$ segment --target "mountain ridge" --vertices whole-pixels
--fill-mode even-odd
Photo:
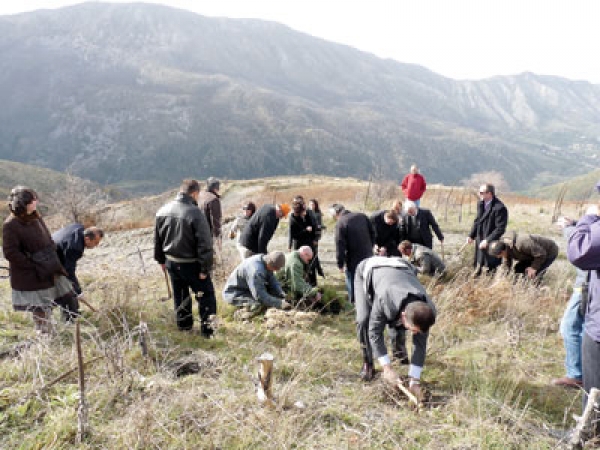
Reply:
[[[470,174],[494,169],[503,172],[513,188],[522,189],[589,171],[598,165],[600,124],[600,85],[526,73],[510,77],[494,77],[478,81],[455,81],[420,66],[381,58],[365,52],[298,32],[284,25],[252,19],[209,18],[161,5],[99,3],[0,17],[0,70],[0,95],[8,106],[0,116],[0,157],[62,170],[70,167],[76,174],[103,183],[155,185],[156,192],[186,176],[244,178],[312,172],[336,176],[399,178],[416,161],[430,180],[453,185]]]

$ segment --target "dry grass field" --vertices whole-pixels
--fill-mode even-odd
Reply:
[[[110,230],[104,242],[81,259],[79,271],[87,297],[98,310],[95,314],[84,307],[81,328],[88,426],[84,436],[78,436],[79,388],[74,327],[58,323],[51,338],[36,338],[29,315],[12,311],[8,281],[0,279],[0,449],[522,449],[561,449],[566,431],[574,426],[572,415],[581,413],[581,392],[549,386],[550,378],[563,375],[564,350],[558,328],[575,273],[564,258],[564,243],[559,231],[551,223],[555,204],[499,194],[510,210],[509,229],[542,234],[555,238],[563,250],[539,289],[502,278],[472,278],[471,270],[472,247],[458,254],[475,214],[475,196],[457,189],[430,187],[422,205],[432,209],[446,235],[444,252],[451,272],[444,280],[421,278],[440,310],[437,324],[432,328],[423,381],[428,394],[424,407],[417,412],[401,394],[385,388],[379,376],[369,384],[358,379],[362,358],[355,335],[353,310],[348,306],[339,316],[317,315],[295,320],[293,311],[273,325],[260,316],[248,322],[233,321],[233,311],[219,299],[222,283],[238,260],[232,240],[225,243],[214,278],[219,300],[216,338],[207,341],[197,333],[178,333],[173,320],[173,304],[159,300],[166,295],[165,279],[152,258],[152,225],[154,212],[174,193],[116,204],[97,214],[98,224]],[[356,180],[301,177],[226,183],[223,187],[224,216],[233,216],[246,198],[258,203],[290,200],[295,194],[319,198],[324,209],[333,202],[343,202],[349,209],[370,212],[388,205],[398,190],[388,183],[368,183]],[[275,408],[261,407],[256,398],[257,357],[266,352],[273,353]],[[329,218],[320,251],[327,278],[321,282],[334,290],[343,291],[343,281],[334,263],[333,223]],[[285,250],[287,225],[282,221],[270,248]],[[573,217],[579,214],[581,205],[566,203],[560,212]],[[53,229],[62,224],[55,218]]]

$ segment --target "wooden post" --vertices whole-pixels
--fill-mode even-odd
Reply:
[[[146,270],[145,265],[143,258],[143,256],[139,247],[138,245],[137,250],[137,252],[140,260],[141,262],[142,271],[144,275],[146,274]]]
[[[587,433],[592,425],[594,415],[594,411],[600,399],[600,390],[596,388],[591,388],[585,410],[576,427],[569,441],[569,448],[572,450],[579,450],[584,448],[586,431]]]
[[[143,356],[146,357],[148,356],[148,327],[146,323],[147,322],[140,321],[139,328],[139,343],[141,350]]]
[[[87,407],[85,397],[85,384],[84,365],[81,346],[80,327],[80,321],[76,320],[76,345],[79,380],[79,403],[77,415],[78,421],[78,430],[76,440],[79,445],[83,442],[88,426]]]
[[[257,395],[260,403],[271,408],[275,406],[272,393],[272,373],[274,357],[269,353],[264,353],[257,359],[260,365],[258,375],[258,386]]]

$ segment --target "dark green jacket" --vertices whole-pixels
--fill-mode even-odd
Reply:
[[[301,259],[298,251],[292,251],[286,255],[286,260],[284,268],[278,271],[276,275],[282,285],[283,290],[288,294],[292,294],[294,298],[298,299],[303,297],[307,298],[316,295],[317,291],[317,288],[310,285],[305,279],[307,265]]]

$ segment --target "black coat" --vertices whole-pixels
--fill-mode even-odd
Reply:
[[[56,245],[59,258],[67,273],[68,278],[72,282],[73,288],[77,294],[81,294],[81,288],[78,280],[76,276],[76,271],[77,261],[83,256],[85,248],[84,231],[83,225],[75,223],[63,228],[52,234],[52,238]]]
[[[484,266],[490,268],[495,268],[501,263],[501,259],[489,256],[486,251],[479,250],[479,245],[481,241],[485,240],[489,243],[500,238],[505,233],[508,221],[508,211],[504,204],[496,197],[494,197],[489,208],[485,210],[484,201],[479,201],[478,204],[477,214],[470,232],[468,236],[475,240],[476,248],[474,259],[474,266]]]
[[[263,205],[251,218],[243,229],[240,241],[241,245],[256,254],[260,253],[267,254],[267,245],[275,232],[279,222],[277,215],[275,206],[271,205]]]
[[[413,231],[413,219],[407,214],[404,218],[401,233],[405,239],[409,239],[413,243],[421,244],[431,249],[433,246],[433,236],[431,230],[432,228],[440,241],[443,241],[444,237],[433,215],[430,210],[422,208],[417,208],[416,221],[418,225],[418,235],[420,235],[420,239],[411,239]]]
[[[364,259],[373,255],[373,246],[375,242],[375,233],[371,222],[365,214],[361,213],[353,213],[345,209],[341,214],[337,221],[335,231],[336,253],[336,260],[339,268],[346,267],[349,271],[353,272],[358,264]]]
[[[387,256],[401,256],[397,248],[400,242],[400,229],[398,224],[388,225],[385,221],[385,210],[373,213],[370,217],[370,220],[373,225],[375,236],[375,244],[380,247],[385,247],[387,252]]]
[[[213,245],[212,236],[208,222],[204,214],[198,207],[193,198],[186,194],[179,193],[175,199],[160,208],[156,215],[155,221],[154,244],[154,258],[160,264],[164,264],[168,256],[199,262],[201,273],[206,273],[213,268]]]
[[[307,210],[303,218],[301,215],[297,216],[292,213],[289,217],[288,240],[288,248],[296,250],[303,246],[309,246],[314,249],[314,244],[317,240],[317,231],[319,226],[315,217],[312,211]],[[306,231],[307,227],[311,227],[312,231]]]

